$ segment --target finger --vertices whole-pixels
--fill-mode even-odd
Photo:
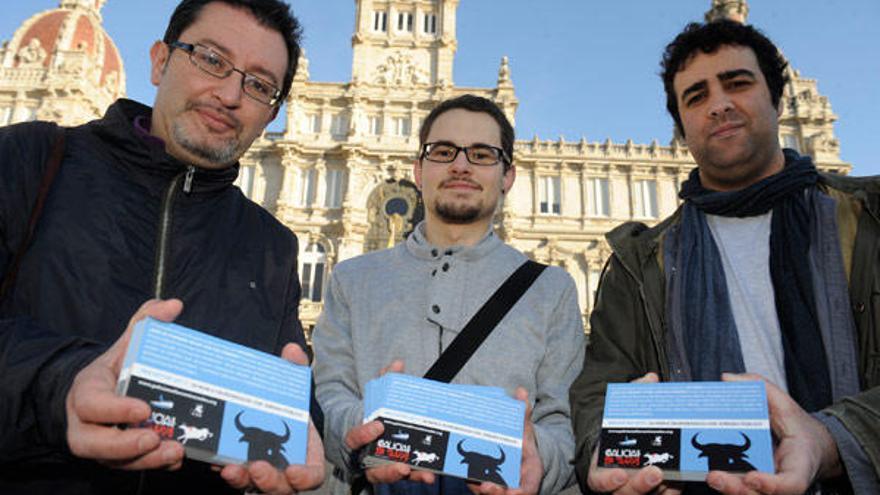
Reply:
[[[302,491],[313,490],[320,486],[323,481],[325,473],[323,466],[301,465],[293,465],[286,468],[284,472],[288,485],[298,491]]]
[[[744,478],[731,473],[720,471],[710,471],[706,479],[707,484],[713,489],[725,495],[753,495],[757,493],[748,487],[744,482]]]
[[[497,484],[489,482],[484,482],[479,484],[478,489],[478,493],[481,495],[504,495],[505,491],[505,488]]]
[[[104,357],[110,359],[112,369],[116,375],[118,375],[126,351],[128,347],[133,327],[136,323],[149,316],[161,321],[170,322],[177,318],[182,311],[183,307],[183,303],[178,299],[172,299],[164,300],[152,299],[143,303],[131,318],[125,331],[122,335],[110,348]]]
[[[123,430],[102,425],[80,424],[77,428],[76,442],[70,442],[71,451],[79,457],[104,461],[122,461],[138,458],[160,447],[160,438],[155,432],[139,428],[135,429]]]
[[[606,468],[596,468],[595,463],[588,476],[588,485],[590,489],[596,492],[614,492],[626,484],[629,478],[628,474],[622,469],[616,468],[612,469]]]
[[[628,493],[633,494],[642,494],[649,493],[662,483],[663,479],[663,475],[661,470],[655,466],[649,466],[638,471],[631,477],[622,490],[624,494]]]
[[[111,390],[106,389],[96,381],[88,380],[75,389],[75,393],[71,398],[71,404],[74,412],[81,422],[101,425],[118,424],[138,424],[148,419],[150,415],[150,406],[142,400],[134,398],[118,396]]]
[[[238,490],[244,490],[250,483],[250,478],[246,467],[241,465],[227,465],[221,469],[220,475],[229,486]]]
[[[750,489],[749,493],[773,494],[780,493],[804,493],[808,490],[810,477],[807,477],[807,473],[797,473],[780,470],[777,475],[756,471],[748,473],[742,482]]]
[[[158,447],[151,451],[143,455],[122,461],[103,462],[117,469],[130,470],[161,469],[175,470],[181,467],[184,454],[184,449],[182,445],[174,441],[162,441]]]
[[[403,373],[404,369],[404,361],[400,360],[393,360],[389,365],[385,367],[380,370],[380,376],[390,372],[397,373]]]
[[[650,372],[632,381],[632,383],[659,383],[659,375],[654,372]]]
[[[298,344],[294,343],[289,343],[284,346],[281,355],[282,358],[295,364],[304,366],[308,366],[308,356]]]
[[[366,476],[369,481],[374,484],[379,483],[393,483],[408,477],[412,471],[409,465],[397,463],[390,464],[375,468],[368,469],[366,472]]]
[[[254,486],[262,492],[269,494],[286,494],[292,491],[284,474],[266,461],[255,461],[248,466],[248,474]]]
[[[322,440],[311,418],[309,421],[308,438],[307,449],[306,464],[312,466],[317,466],[323,470],[324,464],[324,450]]]
[[[410,480],[426,484],[433,484],[435,481],[435,474],[431,472],[418,470],[413,469],[410,474],[409,477]]]
[[[366,445],[380,437],[384,431],[384,427],[380,421],[372,421],[352,428],[346,435],[345,442],[347,447],[352,450],[356,450]]]

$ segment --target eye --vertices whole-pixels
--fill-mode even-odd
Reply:
[[[265,97],[270,98],[274,96],[274,87],[268,83],[254,76],[249,75],[245,83],[246,87],[251,91],[255,93]]]
[[[698,93],[693,93],[685,99],[685,105],[689,107],[693,106],[701,101],[706,97],[705,92],[700,92]]]
[[[439,159],[452,159],[456,152],[456,148],[446,145],[435,145],[430,148],[429,153],[429,157]]]
[[[225,70],[226,64],[224,59],[217,54],[210,50],[204,49],[196,52],[195,54],[202,65],[207,68],[213,69],[219,72],[220,71]]]
[[[475,161],[482,162],[494,162],[497,158],[493,150],[489,148],[481,147],[472,147],[471,150],[471,156]]]

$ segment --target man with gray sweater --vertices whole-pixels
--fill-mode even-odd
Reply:
[[[363,392],[367,382],[390,370],[422,377],[486,301],[528,258],[505,243],[492,230],[493,215],[514,181],[513,129],[503,112],[491,101],[468,94],[442,103],[427,116],[420,131],[420,151],[413,173],[425,204],[425,218],[405,241],[394,248],[357,257],[336,265],[326,290],[324,309],[314,332],[316,396],[325,413],[325,450],[336,471],[332,485],[337,493],[346,493],[352,478],[364,474],[377,493],[505,493],[507,488],[489,483],[469,486],[460,480],[415,470],[408,464],[391,464],[361,472],[355,456],[357,450],[380,436],[384,428],[378,421],[363,424]],[[573,279],[557,266],[545,269],[455,376],[453,383],[499,386],[527,404],[520,489],[517,493],[557,493],[573,481],[571,463],[574,445],[566,390],[580,370],[584,348],[582,320]]]

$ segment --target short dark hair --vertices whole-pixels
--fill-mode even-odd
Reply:
[[[661,74],[667,99],[667,109],[683,137],[685,133],[681,120],[674,85],[674,77],[698,50],[707,54],[715,52],[721,46],[730,45],[748,47],[754,52],[769,89],[771,100],[774,107],[778,107],[784,87],[788,80],[785,70],[788,64],[775,45],[760,31],[754,27],[730,20],[724,19],[707,23],[691,23],[666,47],[661,63]]]
[[[167,44],[177,41],[182,32],[197,20],[199,14],[206,5],[215,2],[223,3],[236,8],[247,9],[257,20],[260,24],[281,34],[288,51],[288,62],[281,89],[281,96],[279,104],[285,100],[290,90],[297,67],[300,54],[301,25],[292,13],[288,4],[279,0],[184,0],[177,6],[170,19],[162,41]]]
[[[454,109],[463,109],[468,111],[485,113],[489,115],[498,123],[500,130],[501,147],[506,156],[504,167],[506,171],[512,165],[513,157],[513,151],[515,136],[513,127],[503,111],[493,102],[486,98],[470,94],[466,94],[442,102],[433,109],[422,123],[419,134],[419,150],[427,139],[433,124],[438,117],[444,113]]]

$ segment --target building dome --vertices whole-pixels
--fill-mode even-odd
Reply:
[[[71,97],[80,96],[88,100],[93,108],[82,117],[95,117],[100,115],[109,103],[125,94],[125,81],[123,63],[118,49],[102,26],[101,9],[106,0],[60,0],[58,8],[38,13],[24,22],[0,51],[0,86],[11,84],[10,78],[27,83],[30,88],[38,87],[47,89],[46,101],[42,101],[31,117],[52,120],[66,120],[53,117],[53,111],[61,116],[65,113],[56,109],[58,101],[69,102]],[[11,120],[28,120],[19,118]]]

